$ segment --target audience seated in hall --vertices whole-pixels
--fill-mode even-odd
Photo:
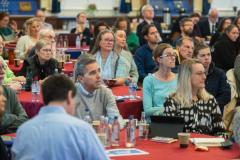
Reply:
[[[0,37],[1,35],[5,43],[14,42],[16,42],[18,38],[17,37],[17,33],[16,33],[8,26],[9,24],[9,16],[8,14],[4,12],[0,12]]]
[[[213,8],[209,10],[208,18],[203,19],[198,23],[200,31],[201,31],[201,34],[203,38],[207,38],[207,36],[212,36],[215,32],[216,34],[216,32],[218,25],[218,16],[219,14],[217,9],[215,8]]]
[[[75,77],[77,78],[76,89],[77,87],[76,104],[76,116],[80,118],[81,119],[83,119],[88,112],[85,112],[87,108],[90,113],[91,119],[94,120],[100,120],[100,116],[102,115],[106,116],[110,118],[115,118],[113,117],[118,116],[118,119],[120,123],[121,128],[123,128],[123,121],[116,104],[115,98],[110,90],[106,87],[102,85],[101,77],[100,68],[96,60],[90,55],[81,55],[75,67]]]
[[[39,38],[38,36],[41,27],[41,23],[38,18],[29,18],[25,23],[26,35],[23,36],[18,40],[15,51],[16,51],[16,56],[21,59],[25,59],[27,57],[27,53],[31,50],[34,45],[35,47],[35,45]]]
[[[39,40],[36,44],[35,46],[36,50],[36,55],[35,55],[28,59],[24,61],[23,67],[21,69],[18,74],[26,77],[29,72],[32,72],[32,78],[36,78],[39,80],[44,80],[49,76],[54,74],[56,69],[58,69],[58,64],[57,60],[52,58],[52,42],[50,41]]]
[[[224,109],[224,106],[228,103],[229,103],[231,96],[231,90],[229,84],[228,84],[226,75],[224,71],[217,67],[215,65],[212,61],[211,53],[210,50],[209,46],[203,43],[199,43],[201,44],[196,45],[194,51],[194,53],[193,57],[198,59],[203,65],[205,70],[206,76],[205,85],[205,89],[211,94],[215,97],[216,101],[217,101],[222,113],[223,113]]]
[[[2,37],[0,35],[0,62],[3,66],[4,74],[4,76],[2,84],[5,85],[9,86],[11,88],[16,91],[20,90],[22,86],[21,84],[23,84],[27,81],[26,80],[24,76],[15,76],[13,72],[9,67],[5,60],[4,60],[2,56],[4,51],[4,46]]]
[[[163,113],[163,104],[168,96],[172,93],[175,92],[177,83],[177,75],[170,71],[174,67],[175,67],[176,54],[174,52],[173,48],[169,44],[161,43],[163,44],[159,44],[153,52],[154,56],[154,58],[158,67],[158,70],[152,74],[150,74],[144,79],[143,84],[143,105],[144,111],[148,120],[151,115],[158,115]]]
[[[220,109],[214,97],[208,93],[205,89],[205,79],[206,79],[204,67],[200,61],[193,59],[189,59],[184,61],[181,65],[179,72],[176,92],[168,97],[164,104],[164,115],[169,116],[180,116],[184,118],[184,130],[187,132],[191,132],[212,135],[222,135],[225,133],[225,129]]]
[[[3,80],[4,76],[3,65],[0,61],[0,87],[3,91],[3,94],[6,98],[5,106],[5,110],[2,117],[1,121],[0,130],[0,134],[14,133],[20,125],[28,119],[28,118],[18,99],[15,91],[11,89],[6,86],[2,85]]]
[[[78,15],[77,13],[76,20],[77,23],[75,28],[71,29],[70,33],[81,34],[83,35],[81,37],[80,35],[81,41],[82,43],[86,43],[86,45],[90,45],[90,41],[91,35],[89,28],[89,26],[87,26],[87,16],[85,12],[80,12]]]
[[[160,38],[159,33],[155,25],[151,24],[149,25],[145,25],[143,29],[142,28],[142,33],[143,37],[147,40],[147,44],[145,44],[137,49],[135,54],[134,55],[134,59],[138,69],[139,77],[139,81],[142,82],[145,77],[150,73],[152,73],[155,71],[156,67],[156,65],[152,57],[153,57],[153,50],[156,48]]]
[[[45,106],[41,108],[39,114],[19,127],[17,131],[15,140],[11,149],[12,153],[13,159],[21,159],[62,160],[84,160],[88,159],[95,160],[108,160],[105,150],[93,129],[90,125],[72,116],[75,112],[75,102],[74,98],[76,94],[76,90],[72,81],[63,75],[60,74],[49,77],[42,85],[42,89],[43,99]]]
[[[146,39],[142,33],[142,31],[145,25],[147,25],[151,24],[155,25],[156,29],[157,29],[160,36],[159,37],[159,42],[162,41],[161,35],[162,33],[160,25],[160,23],[153,20],[154,16],[154,10],[152,6],[148,4],[146,5],[144,5],[141,10],[141,13],[143,17],[143,22],[139,23],[137,27],[137,35],[139,38],[140,46],[144,45],[144,44],[148,43]]]
[[[129,78],[127,77],[126,76],[127,66],[125,61],[126,61],[123,57],[114,52],[115,38],[115,36],[113,32],[109,30],[104,30],[98,34],[93,50],[92,49],[91,54],[95,56],[97,62],[101,70],[101,77],[105,80],[109,80],[113,79],[116,81],[104,81],[106,82],[108,86],[120,85],[124,85],[126,80]]]
[[[138,82],[138,76],[139,78],[137,67],[134,60],[132,55],[130,51],[127,49],[126,38],[126,34],[124,30],[119,29],[115,29],[115,33],[116,41],[114,50],[115,52],[116,53],[123,58],[125,63],[125,67],[126,71],[125,72],[125,76],[123,77],[128,77],[129,79],[130,80],[136,83]]]
[[[222,38],[222,34],[224,34],[224,31],[232,22],[231,18],[227,18],[229,17],[221,19],[220,24],[219,22],[218,28],[215,34],[213,34],[211,38],[210,43],[209,45],[212,46],[218,41]]]
[[[234,63],[237,55],[240,53],[239,36],[239,31],[238,27],[232,24],[226,28],[224,33],[219,41],[216,42],[212,49],[212,56],[214,63],[215,61],[216,66],[224,70],[225,72],[234,67]]]
[[[132,54],[134,54],[136,50],[139,46],[139,39],[137,35],[132,31],[131,30],[130,26],[130,22],[128,18],[126,17],[119,17],[115,22],[114,27],[117,29],[124,30],[126,33],[126,40],[127,46],[129,50]]]
[[[35,15],[39,20],[41,23],[41,29],[49,29],[53,30],[53,26],[49,23],[45,22],[46,18],[45,11],[41,10],[37,10],[35,14]]]
[[[186,37],[193,38],[194,38],[192,34],[193,32],[193,25],[194,27],[192,19],[188,18],[184,18],[180,21],[179,25],[180,25],[181,34],[173,40],[173,46],[176,47],[176,45],[179,39]]]

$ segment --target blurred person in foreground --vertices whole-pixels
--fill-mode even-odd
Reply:
[[[35,117],[22,125],[18,130],[12,148],[12,153],[13,159],[19,160],[30,159],[34,159],[45,160],[49,159],[54,160],[83,160],[87,159],[96,160],[100,159],[104,160],[108,159],[103,147],[96,135],[92,127],[88,124],[72,116],[75,111],[75,103],[74,98],[76,94],[76,90],[72,81],[65,76],[60,74],[49,77],[42,85],[43,100],[46,106],[41,108],[39,114]]]

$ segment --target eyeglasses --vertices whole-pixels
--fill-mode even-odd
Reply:
[[[52,49],[42,49],[42,51],[47,52],[52,52]]]
[[[101,39],[105,42],[109,42],[113,43],[114,41],[114,39]]]
[[[171,58],[176,58],[177,56],[177,54],[175,53],[171,54],[165,54],[159,57],[162,58],[166,57],[170,59]]]

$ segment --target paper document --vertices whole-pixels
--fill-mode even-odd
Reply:
[[[106,150],[107,155],[110,157],[120,156],[124,156],[139,155],[145,155],[149,154],[149,153],[139,149],[133,148],[125,148],[127,149],[123,148],[125,149],[119,148],[121,149],[114,149]]]
[[[202,146],[213,147],[220,147],[222,142],[226,141],[225,140],[224,138],[190,138],[190,141],[196,145]]]

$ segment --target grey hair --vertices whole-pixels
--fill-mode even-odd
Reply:
[[[150,9],[154,10],[152,6],[149,4],[147,4],[143,6],[141,10],[141,14],[143,15],[145,11],[145,10]]]
[[[74,67],[74,80],[76,81],[78,76],[83,76],[85,73],[85,69],[87,65],[94,63],[96,63],[96,59],[91,55],[86,53],[84,54],[82,54],[78,59]]]
[[[44,29],[41,29],[39,33],[39,39],[44,39],[44,37],[48,34],[54,34],[55,36],[55,32],[51,29],[46,29],[48,28]]]
[[[39,40],[38,42],[37,40],[35,47],[37,51],[38,51],[43,48],[43,47],[47,45],[51,45],[51,42],[44,40]]]

